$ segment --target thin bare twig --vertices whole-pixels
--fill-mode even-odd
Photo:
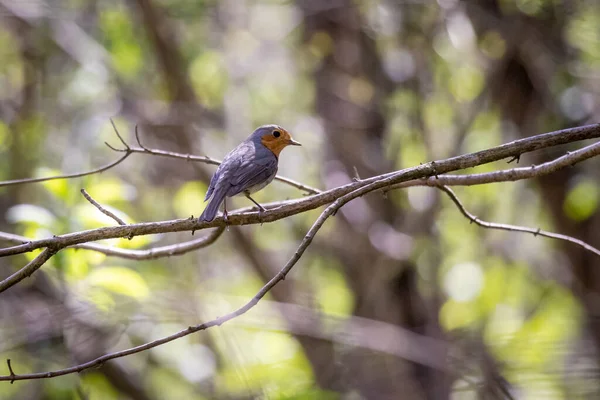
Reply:
[[[61,179],[71,179],[99,173],[103,172],[116,166],[122,162],[133,153],[153,155],[199,162],[214,165],[220,165],[221,161],[207,156],[196,156],[148,148],[143,145],[140,140],[137,126],[136,124],[135,131],[136,139],[140,147],[132,147],[127,143],[119,132],[111,118],[110,120],[115,133],[125,148],[121,149],[112,146],[109,142],[104,142],[107,147],[116,152],[125,153],[122,157],[102,167],[89,171],[78,173],[36,178],[29,178],[4,181],[0,181],[0,187],[24,184],[36,183]],[[320,190],[282,176],[278,175],[274,179],[311,194],[316,194],[321,192]]]
[[[52,176],[48,177],[32,178],[19,179],[6,181],[0,181],[0,187],[12,186],[13,185],[25,184],[42,182],[60,179],[69,179],[76,178],[99,173],[103,172],[116,166],[122,162],[130,156],[134,152],[123,150],[124,154],[122,157],[102,167],[92,170],[84,172],[71,174]]]
[[[0,181],[0,187],[23,184],[36,183],[61,179],[71,179],[99,173],[103,172],[116,166],[122,162],[133,153],[118,131],[112,119],[109,119],[112,125],[115,133],[125,147],[124,149],[117,149],[105,142],[108,147],[115,151],[125,153],[122,157],[111,163],[99,168],[85,172],[70,174],[53,176],[49,177],[19,179],[7,181]]]
[[[72,246],[72,248],[96,251],[105,255],[140,261],[182,255],[192,251],[206,247],[214,243],[221,235],[226,227],[222,226],[212,231],[211,233],[204,237],[181,243],[141,250],[131,249],[125,249],[93,243],[84,243]],[[14,243],[28,243],[32,240],[26,237],[3,232],[0,232],[0,238]]]
[[[58,251],[58,249],[51,247],[47,247],[36,257],[31,261],[24,267],[0,282],[0,292],[2,292],[18,283],[29,276],[36,271]]]
[[[439,186],[438,188],[447,194],[464,216],[472,222],[480,226],[485,228],[515,232],[531,233],[535,236],[540,236],[565,241],[579,246],[599,256],[600,256],[600,250],[581,240],[565,235],[541,230],[540,227],[536,229],[513,225],[489,222],[481,220],[476,216],[470,213],[464,206],[453,191],[448,186]]]
[[[86,189],[81,189],[81,192],[84,197],[101,212],[114,220],[120,225],[126,225],[126,223],[120,218],[110,211],[106,209],[103,207],[92,198],[85,190]]]
[[[416,180],[399,183],[383,189],[384,192],[397,189],[415,186],[429,186],[433,187],[446,186],[468,186],[492,183],[505,182],[521,180],[547,175],[557,171],[568,166],[573,166],[582,161],[600,155],[600,142],[596,142],[581,149],[570,152],[558,158],[542,164],[485,173],[461,175],[439,175],[436,177],[430,177],[426,179]]]
[[[11,359],[7,359],[7,364],[9,371],[10,374],[9,377],[14,378],[16,375],[13,370],[12,367],[11,363]],[[14,379],[11,379],[10,382],[12,384],[14,383]]]
[[[144,145],[141,141],[137,125],[135,126],[135,136],[139,147],[134,147],[127,145],[125,149],[118,149],[106,143],[112,150],[119,152],[125,152],[129,151],[133,153],[152,155],[189,161],[199,162],[211,165],[220,165],[222,161],[206,156],[197,156],[189,154],[185,154],[150,148]],[[320,190],[288,178],[277,175],[274,179],[301,190],[309,194],[316,194],[321,192]],[[123,141],[122,136],[118,137]]]

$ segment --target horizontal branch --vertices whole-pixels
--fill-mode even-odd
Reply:
[[[565,155],[551,161],[538,165],[534,165],[486,173],[482,173],[462,175],[441,175],[420,180],[410,181],[393,185],[383,190],[386,191],[415,186],[429,186],[433,187],[446,186],[469,186],[493,183],[514,181],[528,179],[547,175],[569,166],[573,166],[582,161],[600,155],[600,142],[596,142],[578,150],[570,152]]]
[[[206,156],[196,156],[188,154],[184,154],[148,148],[143,145],[140,140],[137,125],[135,128],[136,139],[140,147],[132,147],[125,141],[118,131],[114,123],[111,118],[111,123],[118,138],[125,147],[120,149],[113,146],[106,142],[105,143],[110,149],[116,152],[124,153],[122,157],[102,167],[88,171],[77,173],[36,178],[29,178],[4,181],[0,181],[0,187],[43,182],[54,180],[76,178],[100,173],[110,169],[121,163],[133,153],[152,155],[205,163],[213,165],[220,165],[222,161]],[[320,190],[279,175],[276,175],[275,179],[288,185],[299,189],[309,194],[313,194],[320,193]]]
[[[125,149],[118,149],[106,143],[109,148],[117,152],[127,152],[150,155],[165,157],[189,161],[199,162],[211,165],[220,165],[222,161],[206,156],[197,156],[189,154],[185,154],[156,149],[149,148],[142,143],[140,137],[137,125],[135,128],[135,136],[139,147],[134,147],[127,144],[121,136],[117,133],[121,141],[125,146]],[[321,192],[320,190],[282,176],[277,175],[274,179],[301,190],[309,194],[316,194]]]
[[[94,243],[84,243],[72,246],[70,248],[95,251],[108,256],[112,256],[127,259],[140,261],[182,255],[192,251],[207,247],[215,242],[225,230],[224,226],[217,228],[205,237],[171,245],[150,248],[141,250],[133,249],[126,249]],[[32,241],[29,238],[4,232],[0,232],[0,240],[10,241],[9,242],[22,244]]]
[[[76,178],[99,173],[103,172],[116,166],[122,162],[130,156],[134,152],[125,151],[122,157],[102,167],[88,171],[84,172],[70,174],[36,178],[30,178],[20,179],[5,181],[0,181],[0,187],[43,182],[54,180],[63,179],[69,179]]]
[[[461,169],[465,169],[515,156],[531,151],[584,139],[600,136],[600,124],[563,130],[522,139],[486,150],[459,156],[377,176],[354,182],[314,195],[299,199],[288,201],[282,206],[270,209],[260,214],[256,212],[231,212],[228,217],[228,225],[243,225],[272,222],[326,205],[347,194],[363,187],[370,187],[371,191],[407,181],[434,176]],[[225,226],[225,222],[221,216],[209,222],[200,222],[194,218],[155,222],[133,224],[122,226],[106,227],[55,236],[51,238],[36,240],[16,246],[0,249],[0,257],[25,253],[40,248],[54,246],[59,249],[81,243],[105,239],[172,232],[195,231],[213,227]],[[574,152],[563,157],[571,156],[570,160],[583,160],[589,153],[581,154]],[[376,186],[368,186],[375,182]]]

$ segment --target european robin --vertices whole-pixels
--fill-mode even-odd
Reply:
[[[277,125],[265,125],[256,129],[248,138],[227,154],[211,179],[209,187],[204,201],[210,200],[207,206],[199,218],[200,221],[209,221],[213,220],[221,204],[224,203],[224,217],[227,218],[227,198],[243,194],[257,206],[262,213],[265,209],[249,195],[267,186],[275,178],[278,168],[278,159],[282,150],[289,145],[301,146],[299,142],[295,141],[285,129]]]

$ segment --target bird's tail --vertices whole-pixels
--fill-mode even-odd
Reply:
[[[213,194],[213,195],[208,204],[199,218],[199,221],[208,221],[206,222],[212,221],[215,217],[221,204],[225,198],[225,194],[218,190]]]

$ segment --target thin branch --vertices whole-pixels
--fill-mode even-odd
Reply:
[[[84,197],[101,212],[114,220],[120,225],[126,225],[126,223],[120,218],[110,211],[106,209],[103,207],[92,198],[85,190],[86,189],[81,189],[81,192]]]
[[[222,161],[206,156],[197,156],[189,154],[185,154],[150,148],[142,144],[137,125],[135,128],[135,136],[139,147],[134,147],[127,145],[127,149],[117,149],[111,146],[108,146],[113,150],[119,152],[129,151],[133,153],[152,155],[189,161],[199,162],[211,165],[220,165]],[[274,179],[301,190],[309,194],[317,194],[322,192],[320,190],[301,183],[288,178],[277,175]]]
[[[480,226],[485,228],[515,232],[531,233],[535,236],[540,236],[565,241],[579,246],[599,256],[600,256],[600,250],[581,240],[565,235],[541,230],[540,228],[536,229],[513,225],[488,222],[480,219],[476,216],[470,213],[464,206],[453,191],[448,186],[439,186],[438,188],[447,194],[464,216],[472,222]]]
[[[130,249],[125,249],[93,243],[84,243],[72,246],[75,249],[83,249],[95,251],[105,255],[140,261],[182,255],[192,251],[207,247],[215,242],[225,230],[224,225],[212,231],[211,233],[204,237],[181,243],[142,250]],[[32,240],[26,237],[3,232],[0,232],[0,239],[16,243],[28,243]]]
[[[115,161],[108,164],[102,167],[89,171],[71,174],[53,176],[49,177],[32,178],[20,179],[5,181],[0,181],[0,187],[12,186],[13,185],[25,184],[42,182],[60,179],[69,179],[76,178],[99,173],[103,172],[114,167],[122,162],[132,154],[133,152],[125,150],[123,156]]]
[[[44,249],[44,250],[24,267],[0,282],[0,293],[4,291],[18,283],[29,276],[38,269],[55,254],[59,250],[51,247]]]
[[[521,180],[547,175],[569,166],[573,166],[582,161],[600,155],[600,142],[596,142],[578,150],[570,152],[558,158],[539,165],[535,165],[493,172],[463,175],[440,175],[422,180],[410,181],[392,185],[388,188],[382,189],[385,191],[415,186],[429,186],[433,187],[446,186],[468,186],[492,183],[505,182]]]
[[[430,177],[425,180],[405,182],[388,187],[385,191],[413,186],[469,186],[500,182],[512,182],[525,179],[547,175],[566,167],[571,167],[587,159],[600,155],[600,141],[589,145],[581,149],[569,152],[563,156],[539,165],[533,165],[529,167],[514,168],[502,171],[487,172],[479,174],[459,175],[440,175],[436,177]]]
[[[0,181],[0,187],[24,184],[44,182],[52,180],[76,178],[103,172],[114,167],[122,162],[133,153],[153,155],[199,162],[214,165],[220,165],[222,161],[206,156],[196,156],[148,148],[143,145],[140,140],[137,125],[135,128],[136,139],[140,147],[131,147],[124,139],[118,131],[112,119],[109,119],[112,125],[115,133],[125,148],[121,149],[112,146],[109,142],[104,142],[107,147],[116,152],[125,153],[122,157],[102,167],[85,172],[47,177],[18,179],[6,181]],[[321,192],[320,190],[282,176],[278,175],[274,179],[301,190],[309,194],[316,194]]]
[[[130,148],[130,147],[120,134],[112,118],[110,118],[110,121],[114,131],[117,136],[126,149],[124,150],[129,150]]]
[[[10,374],[9,377],[14,378],[16,375],[13,370],[12,367],[11,363],[11,359],[7,359],[7,364],[9,371]],[[14,379],[11,379],[10,382],[12,384],[14,383]]]
[[[436,176],[449,172],[473,167],[542,148],[566,143],[570,140],[577,140],[600,136],[600,124],[553,132],[526,138],[485,150],[434,162],[361,180],[328,190],[305,198],[269,204],[266,212],[248,212],[244,209],[229,214],[227,224],[232,225],[243,225],[272,222],[326,205],[347,194],[364,187],[369,187],[369,191],[380,190],[389,186],[413,180]],[[182,231],[196,231],[212,227],[225,226],[225,222],[221,216],[209,222],[200,222],[192,218],[158,222],[131,224],[123,226],[107,227],[61,235],[46,239],[37,240],[11,247],[0,249],[0,257],[25,253],[40,248],[52,246],[59,250],[77,244],[105,239]],[[593,156],[599,150],[593,145],[545,164],[539,171],[546,173]],[[559,164],[553,167],[553,163]]]
[[[133,153],[118,131],[112,119],[109,119],[112,125],[115,133],[125,147],[124,149],[118,149],[105,142],[106,145],[111,149],[115,151],[124,153],[123,156],[115,161],[104,166],[96,169],[80,173],[38,178],[29,178],[6,181],[0,181],[0,187],[23,184],[36,183],[60,179],[67,179],[76,178],[99,173],[103,172],[114,167],[122,162]]]

